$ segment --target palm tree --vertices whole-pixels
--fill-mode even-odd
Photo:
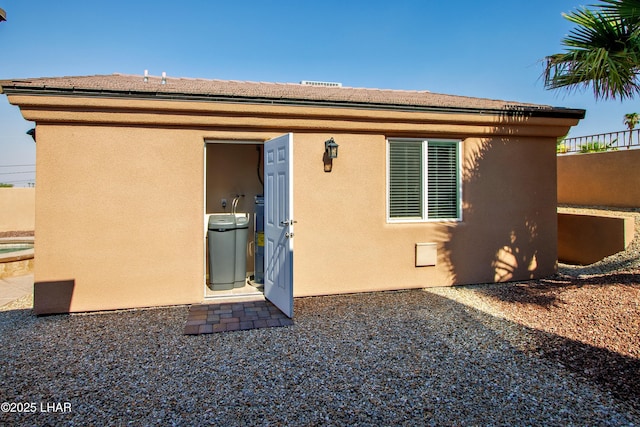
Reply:
[[[624,124],[628,127],[630,131],[633,130],[640,120],[640,116],[639,114],[634,112],[635,113],[629,113],[624,115],[624,121],[623,119]]]
[[[632,144],[632,132],[633,130],[640,121],[640,116],[639,114],[634,112],[635,113],[629,113],[624,115],[624,121],[623,119],[624,124],[628,127],[630,133],[629,136],[629,148]]]
[[[584,8],[562,15],[568,20],[577,25],[563,40],[563,44],[567,47],[566,51],[548,56],[545,60],[545,69],[543,75],[545,86],[549,89],[565,88],[571,90],[592,86],[595,99],[619,99],[631,98],[640,92],[640,81],[638,77],[640,70],[640,0],[602,0],[596,11]]]
[[[617,17],[634,21],[640,21],[640,0],[600,0],[603,4],[600,6],[604,12],[610,15],[614,19]]]

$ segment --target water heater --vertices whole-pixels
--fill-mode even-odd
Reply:
[[[255,198],[254,225],[255,234],[254,239],[255,244],[254,267],[254,281],[259,284],[264,284],[264,208],[264,195],[257,195]]]

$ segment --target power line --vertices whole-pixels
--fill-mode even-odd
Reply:
[[[0,175],[11,175],[20,174],[35,173],[35,171],[25,171],[23,172],[1,172]]]
[[[35,181],[35,177],[29,178],[24,178],[16,177],[15,179],[13,178],[8,178],[9,181],[1,180],[0,181],[1,182],[5,183],[10,182],[22,182],[31,181]]]
[[[24,165],[0,165],[0,168],[21,167],[32,167],[36,165],[34,164],[26,164]]]

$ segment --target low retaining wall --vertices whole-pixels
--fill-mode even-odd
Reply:
[[[0,261],[0,279],[5,278],[12,277],[21,276],[33,273],[34,261],[33,254],[31,257],[26,259],[16,260],[11,261],[7,262]]]
[[[557,157],[558,203],[573,205],[625,207],[640,207],[640,149],[569,155],[561,155]]]
[[[0,188],[0,232],[15,231],[33,231],[35,228],[35,188]]]
[[[571,264],[587,265],[624,250],[632,241],[635,230],[634,219],[630,217],[611,217],[563,213],[558,213],[558,261]]]
[[[5,253],[0,254],[0,279],[9,277],[20,276],[32,273],[34,265],[34,251],[32,247],[31,249],[17,250],[13,252]],[[13,244],[29,243],[33,246],[34,238],[30,237],[25,237],[23,238],[0,238],[0,243]]]

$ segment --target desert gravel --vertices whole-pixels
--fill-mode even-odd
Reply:
[[[579,277],[565,272],[548,280],[513,284],[472,286],[296,299],[295,326],[196,336],[183,336],[188,307],[177,307],[78,315],[32,316],[30,296],[0,308],[0,400],[23,412],[1,412],[1,425],[115,425],[315,426],[350,425],[612,426],[640,425],[640,408],[629,393],[617,393],[615,383],[603,381],[592,372],[576,366],[572,357],[590,358],[602,351],[611,356],[606,362],[626,360],[638,369],[638,342],[633,343],[634,324],[625,332],[625,316],[638,317],[637,281],[617,283],[606,289],[627,289],[625,309],[600,301],[613,296],[596,292],[595,300],[585,299],[595,292],[577,292],[589,288],[571,280],[598,280],[604,266],[599,273]],[[623,317],[608,321],[596,317],[593,330],[616,323],[622,329],[615,340],[621,347],[612,352],[610,342],[584,343],[571,319],[595,303],[609,317],[623,310]],[[548,331],[555,318],[561,329]],[[571,353],[571,343],[578,345],[578,353]]]
[[[509,334],[519,335],[518,328],[506,321],[427,291],[410,291],[314,298],[296,300],[296,326],[197,336],[182,336],[187,307],[126,311],[104,314],[34,317],[28,309],[2,311],[0,318],[0,342],[3,360],[0,369],[0,402],[36,404],[34,413],[1,413],[0,422],[9,425],[213,425],[225,426],[310,425],[638,425],[639,414],[607,392],[554,362],[527,352],[510,343]],[[69,413],[43,413],[49,403],[63,405],[68,402],[72,406]]]

